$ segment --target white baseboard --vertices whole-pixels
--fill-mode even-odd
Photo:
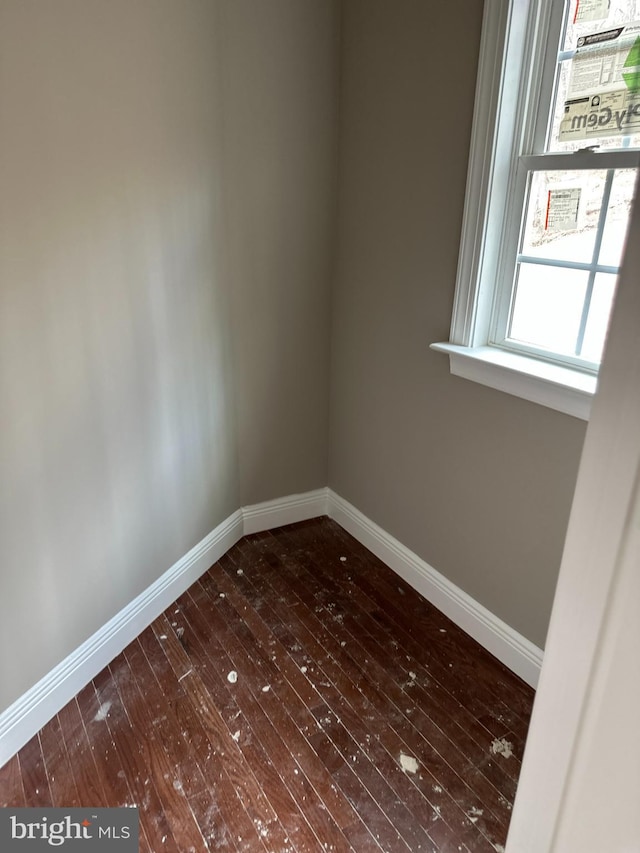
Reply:
[[[244,535],[327,514],[327,488],[241,508],[227,518],[151,585],[0,715],[0,768],[69,701],[214,563]]]
[[[328,514],[328,488],[322,488],[317,490],[265,502],[242,508],[242,512],[244,525],[243,529],[244,535],[263,531]]]
[[[0,768],[69,701],[196,580],[244,535],[324,515],[330,516],[458,625],[532,686],[536,686],[542,659],[542,652],[344,500],[327,488],[240,508],[232,514],[142,593],[0,715]]]
[[[239,509],[218,526],[151,585],[0,715],[0,767],[11,757],[93,678],[172,603],[243,535],[242,513]]]
[[[537,686],[543,655],[540,649],[496,616],[373,522],[348,502],[329,490],[328,499],[329,515],[341,526],[397,573],[430,602],[532,687]]]

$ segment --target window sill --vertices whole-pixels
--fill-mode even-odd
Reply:
[[[448,343],[433,343],[431,349],[449,354],[451,373],[458,376],[548,407],[583,420],[589,420],[592,400],[597,386],[597,378],[568,368],[548,363],[493,347],[485,346],[472,348]]]

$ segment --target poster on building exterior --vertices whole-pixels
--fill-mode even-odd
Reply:
[[[545,231],[553,232],[573,230],[577,228],[581,193],[581,188],[563,188],[548,190],[547,196],[547,204],[545,218]]]
[[[610,0],[576,0],[576,5],[574,17],[574,23],[581,23],[598,20],[603,20],[607,18],[610,8]]]
[[[571,61],[569,86],[559,133],[559,142],[629,135],[640,132],[640,21],[627,25],[580,37],[578,41],[575,55]]]

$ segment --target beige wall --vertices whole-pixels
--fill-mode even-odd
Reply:
[[[450,375],[447,358],[428,349],[430,343],[448,339],[462,214],[482,9],[480,0],[458,4],[403,0],[344,0],[342,36],[339,241],[333,311],[330,484],[333,489],[530,640],[543,646],[585,429],[584,422]]]
[[[338,19],[334,0],[225,0],[222,19],[225,36],[222,59],[225,100],[225,176],[227,196],[229,275],[237,333],[233,340],[236,381],[241,503],[246,505],[327,485],[327,462],[330,294],[329,287],[335,214],[338,58],[337,53]]]
[[[263,3],[224,0],[0,0],[0,620],[0,710],[8,705],[167,569],[242,503],[326,484],[327,340],[326,244],[334,158],[334,9],[331,3],[270,0],[268,17]],[[238,469],[238,450],[247,461]]]

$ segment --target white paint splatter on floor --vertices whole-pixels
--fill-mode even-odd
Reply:
[[[303,674],[305,674],[307,671],[307,667],[305,666],[301,666],[300,669]]]
[[[409,773],[415,774],[417,771],[419,766],[417,761],[414,757],[401,753],[400,756],[400,765],[404,772]]]
[[[239,742],[240,734],[240,730],[238,730],[232,735],[232,739],[236,742]]]
[[[509,811],[513,810],[512,809],[512,805],[510,801],[507,798],[500,794],[499,799],[500,804],[504,807]]]
[[[465,813],[470,821],[475,824],[477,822],[478,818],[483,816],[483,809],[477,808],[473,806]]]
[[[495,755],[498,754],[507,759],[513,755],[513,745],[504,738],[499,739],[494,739],[490,747],[491,753]]]
[[[270,685],[264,685],[266,686],[262,687],[262,692],[266,693],[267,692],[270,690]]]
[[[107,717],[112,704],[110,700],[102,704],[94,717],[94,721],[104,721]]]
[[[345,556],[341,556],[340,559],[341,562],[345,562],[347,561],[347,557]]]
[[[242,569],[238,569],[236,573],[238,576],[242,576],[244,573]]]
[[[227,680],[232,684],[237,682],[238,676],[237,672],[233,670],[229,672],[227,676]]]

